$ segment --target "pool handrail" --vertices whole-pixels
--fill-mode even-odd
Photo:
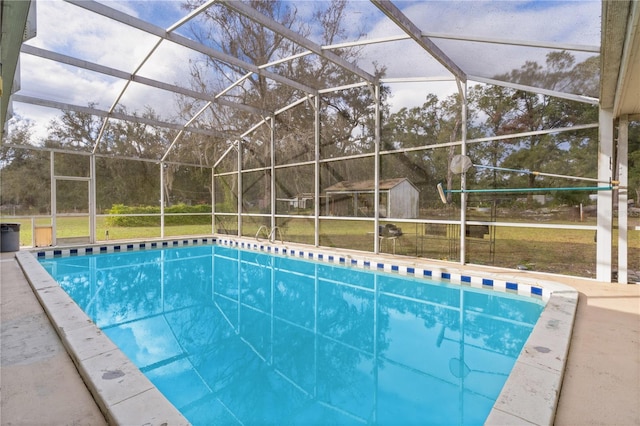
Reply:
[[[278,226],[274,226],[271,230],[265,225],[261,225],[258,229],[256,233],[255,237],[257,241],[261,241],[260,238],[261,233],[264,229],[267,239],[270,243],[275,243],[277,238],[278,233],[280,236],[280,242],[284,244],[284,238],[281,230]]]

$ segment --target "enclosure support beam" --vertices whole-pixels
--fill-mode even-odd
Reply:
[[[120,120],[131,122],[146,124],[159,127],[177,130],[186,130],[192,133],[210,136],[216,136],[227,137],[227,135],[213,130],[202,129],[195,127],[189,127],[185,129],[183,125],[169,122],[152,119],[140,116],[137,117],[132,115],[115,112],[109,114],[109,112],[104,110],[100,110],[94,107],[89,107],[70,104],[17,94],[12,95],[12,102],[24,103],[39,106],[66,111],[71,111],[83,114],[87,114],[100,117],[109,117]]]
[[[375,77],[356,65],[346,60],[340,56],[330,51],[324,51],[321,46],[304,37],[300,34],[283,25],[249,6],[241,2],[223,2],[224,6],[248,18],[302,46],[323,58],[352,73],[367,81],[375,81]]]
[[[271,206],[270,211],[270,227],[272,232],[277,225],[275,216],[276,212],[276,190],[275,167],[275,128],[276,124],[275,119],[275,115],[272,115],[269,120],[270,120],[270,181],[269,183],[270,187],[270,202]],[[277,236],[274,231],[274,240]]]
[[[90,166],[89,195],[89,240],[91,244],[96,243],[97,239],[96,224],[96,171],[95,162],[96,158],[95,155],[90,155]]]
[[[598,193],[597,202],[596,260],[596,280],[603,282],[612,282],[612,236],[613,200],[612,191],[603,191]],[[613,113],[609,110],[605,110],[601,108],[599,114],[599,122],[598,177],[599,180],[608,180],[612,179],[613,140]]]
[[[50,187],[51,206],[50,211],[51,215],[52,235],[52,245],[55,246],[57,245],[57,240],[56,235],[57,231],[56,227],[57,205],[56,185],[55,172],[55,163],[54,165],[55,158],[55,154],[52,150],[50,153],[50,181],[51,189]]]
[[[159,164],[160,178],[160,230],[162,239],[164,237],[165,223],[165,214],[164,210],[165,202],[165,175],[164,171],[165,167],[165,163],[161,161]]]
[[[215,192],[216,188],[215,187],[215,167],[212,167],[211,170],[211,232],[213,235],[216,231],[215,223],[216,217],[216,213],[215,204],[216,206]]]
[[[466,188],[466,173],[462,173],[461,178],[461,191],[460,234],[460,264],[466,264],[466,216],[467,200],[468,194],[465,192]],[[463,86],[460,80],[456,80],[460,98],[461,108],[460,129],[461,127],[461,154],[466,156],[467,150],[466,142],[467,134],[467,108],[466,85]]]
[[[473,81],[483,83],[529,92],[546,95],[558,98],[595,105],[599,104],[597,98],[590,97],[583,95],[579,95],[541,88],[509,82],[473,75],[469,75],[468,78]]]
[[[21,52],[26,54],[83,69],[99,73],[124,80],[133,82],[182,95],[206,102],[206,101],[255,114],[268,114],[268,111],[247,105],[241,104],[220,98],[225,92],[234,87],[240,82],[244,81],[244,78],[234,83],[215,96],[200,91],[192,90],[187,88],[134,74],[114,68],[71,57],[66,55],[29,45],[24,44],[21,48]],[[253,72],[246,74],[249,76],[253,75]]]
[[[314,246],[317,247],[320,245],[320,241],[319,237],[320,231],[319,227],[320,223],[319,219],[320,213],[320,145],[321,141],[320,136],[320,96],[314,96],[314,143],[315,147],[314,160],[314,234]]]
[[[371,0],[372,3],[400,28],[407,34],[420,46],[448,70],[458,79],[466,83],[467,76],[463,70],[436,45],[428,37],[424,36],[421,30],[396,6],[390,0]]]
[[[292,87],[307,93],[316,93],[315,89],[309,87],[270,71],[266,70],[262,70],[257,66],[244,61],[234,56],[226,54],[213,48],[211,48],[174,32],[168,32],[163,28],[137,18],[98,2],[85,0],[65,0],[67,2],[100,15],[161,38],[165,38],[172,42],[221,61],[264,76],[287,86]]]
[[[380,190],[379,186],[380,174],[380,150],[381,128],[381,122],[380,115],[381,111],[380,100],[380,84],[375,84],[374,88],[375,114],[374,144],[375,148],[374,165],[374,203],[375,208],[374,231],[374,253],[378,254],[380,250],[379,226],[380,218]]]
[[[616,180],[620,181],[620,186],[618,190],[618,267],[617,282],[621,284],[628,284],[628,123],[628,117],[625,115],[620,117],[618,125],[617,156],[617,175]]]
[[[238,148],[237,161],[237,231],[236,235],[241,237],[242,233],[242,214],[243,197],[242,170],[242,162],[243,140],[239,139],[237,143]]]

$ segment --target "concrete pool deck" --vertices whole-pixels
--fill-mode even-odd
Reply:
[[[592,424],[610,424],[625,425],[640,424],[640,409],[637,403],[640,399],[640,285],[604,284],[577,278],[553,276],[548,279],[571,286],[579,292],[577,314],[555,420],[555,424],[564,425]],[[2,394],[0,417],[2,424],[106,424],[105,420],[57,335],[44,313],[12,253],[2,253],[0,266],[2,274],[0,299],[2,332],[2,367],[0,375]],[[532,274],[518,271],[519,277]]]
[[[0,347],[0,421],[2,425],[107,425],[106,421],[80,376],[75,366],[37,299],[12,253],[3,253],[0,257],[0,324],[1,328]]]

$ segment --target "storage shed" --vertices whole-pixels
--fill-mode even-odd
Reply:
[[[374,193],[375,189],[374,180],[367,180],[354,182],[350,181],[342,181],[325,189],[326,199],[326,214],[340,216],[358,216],[371,217],[375,215]],[[401,218],[414,218],[418,217],[419,190],[406,178],[397,178],[393,179],[379,180],[379,201],[380,217]]]

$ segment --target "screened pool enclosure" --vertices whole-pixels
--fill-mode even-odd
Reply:
[[[22,223],[21,245],[38,246],[218,233],[280,243],[292,243],[592,277],[600,281],[628,282],[640,268],[639,215],[630,201],[639,199],[638,165],[628,160],[639,147],[638,109],[624,94],[638,87],[631,70],[639,55],[628,28],[637,28],[638,8],[634,2],[321,1],[306,2],[218,1],[3,1],[3,22],[12,17],[10,34],[3,37],[2,220]],[[452,163],[465,159],[464,170]]]

